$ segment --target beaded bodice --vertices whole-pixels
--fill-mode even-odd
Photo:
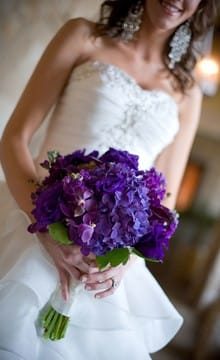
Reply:
[[[116,66],[98,61],[89,61],[75,68],[51,118],[46,138],[40,153],[40,159],[44,159],[48,150],[55,149],[64,154],[80,148],[85,148],[89,151],[96,149],[102,153],[110,147],[120,148],[139,155],[141,168],[146,168],[152,165],[157,156],[173,139],[178,129],[178,106],[171,96],[160,90],[143,90],[132,77]]]

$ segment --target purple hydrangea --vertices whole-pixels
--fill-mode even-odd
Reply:
[[[138,170],[138,156],[136,155],[130,154],[129,152],[125,151],[120,151],[116,149],[112,148],[111,148],[103,154],[99,159],[105,163],[122,163],[128,167],[132,169]]]
[[[167,250],[169,245],[169,241],[176,229],[178,225],[178,214],[175,212],[170,210],[164,206],[162,204],[156,208],[154,206],[151,210],[151,215],[149,218],[149,222],[150,224],[148,232],[143,236],[135,246],[135,249],[139,251],[145,257],[149,259],[153,259],[157,260],[162,261],[165,255],[165,250]]]
[[[161,204],[166,192],[166,182],[163,175],[154,168],[144,171],[138,170],[138,157],[127,152],[111,148],[100,157],[98,152],[94,151],[87,155],[84,150],[78,150],[65,156],[55,153],[51,153],[49,159],[41,165],[48,170],[48,175],[37,188],[32,197],[34,208],[32,212],[37,221],[28,228],[29,232],[45,231],[52,224],[56,222],[63,224],[68,231],[68,235],[71,241],[79,245],[84,256],[90,253],[97,255],[103,255],[114,249],[123,248],[135,249],[145,257],[161,261],[164,256],[164,251],[168,248],[169,240],[176,228],[178,222],[176,214]]]
[[[46,188],[42,187],[41,190],[38,189],[37,193],[32,196],[33,204],[34,202],[35,207],[32,212],[32,213],[37,221],[33,224],[31,224],[29,228],[30,232],[45,231],[47,230],[47,226],[53,223],[64,219],[64,215],[63,215],[58,202],[62,201],[63,193],[63,186],[61,181],[59,181]]]

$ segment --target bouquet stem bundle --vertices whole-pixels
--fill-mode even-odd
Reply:
[[[66,301],[62,298],[60,283],[55,290],[52,295],[49,303],[42,312],[40,316],[40,326],[43,330],[43,337],[46,339],[55,340],[59,340],[65,337],[66,332],[70,321],[71,314],[71,310],[74,305],[77,298],[77,294],[82,290],[82,284],[78,282],[71,278],[69,289],[69,297]]]
[[[41,325],[44,330],[43,335],[45,339],[55,340],[59,340],[65,337],[66,332],[70,319],[70,317],[68,317],[58,312],[57,312],[51,305],[46,308],[45,312],[41,315]]]

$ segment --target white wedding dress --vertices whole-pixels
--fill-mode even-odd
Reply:
[[[0,285],[0,360],[7,360],[128,360],[150,360],[150,353],[157,351],[166,345],[177,332],[182,323],[182,318],[170,302],[157,282],[145,266],[144,262],[140,259],[128,270],[115,294],[103,299],[95,299],[93,293],[84,290],[80,292],[73,310],[70,324],[65,339],[53,342],[42,338],[38,332],[37,320],[39,312],[48,300],[58,281],[57,272],[49,257],[39,244],[36,236],[27,233],[28,218],[15,204],[4,185],[1,194],[1,199],[7,206],[7,212],[0,221],[1,230],[0,247],[1,258],[0,273],[2,279]],[[102,153],[110,147],[119,148],[140,155],[140,168],[148,168],[152,166],[156,157],[173,139],[178,130],[178,108],[174,100],[165,92],[158,90],[143,90],[133,78],[116,66],[98,61],[89,61],[79,66],[73,71],[66,88],[53,113],[44,143],[36,162],[38,163],[45,158],[48,150],[57,149],[63,154],[71,152],[75,149],[86,148],[88,152],[95,149]]]

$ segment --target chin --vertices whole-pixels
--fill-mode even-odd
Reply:
[[[175,0],[151,0],[147,2],[147,10],[148,16],[154,28],[163,31],[170,31],[175,28],[183,22],[188,18],[186,13],[179,1]]]

